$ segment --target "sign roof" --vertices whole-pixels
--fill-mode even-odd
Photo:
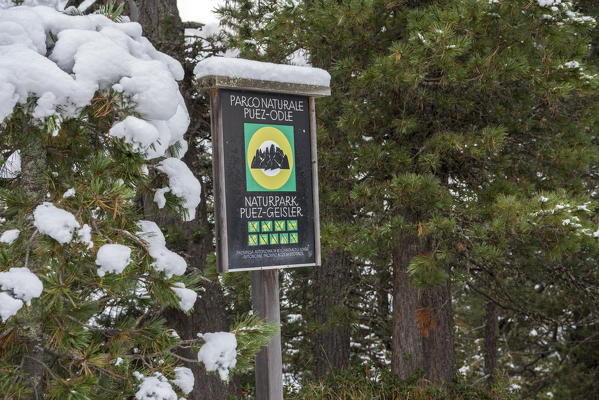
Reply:
[[[276,93],[283,93],[317,97],[322,97],[330,95],[330,76],[327,71],[317,68],[262,62],[236,58],[210,57],[195,65],[194,73],[200,87],[209,88],[242,89]]]

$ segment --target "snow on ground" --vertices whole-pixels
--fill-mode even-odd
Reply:
[[[196,79],[209,76],[224,76],[234,78],[252,79],[287,83],[313,85],[330,87],[330,74],[326,71],[322,69],[302,66],[275,64],[237,58],[213,57],[209,57],[199,62],[195,67],[194,72]]]
[[[38,206],[37,206],[33,214],[35,227],[43,234],[48,235],[62,244],[70,242],[72,238],[74,230],[80,226],[72,213],[56,207],[51,202],[45,202]]]
[[[234,334],[227,332],[216,332],[212,333],[198,334],[199,337],[205,340],[205,344],[200,349],[198,353],[198,360],[203,362],[207,371],[218,371],[219,375],[222,380],[228,380],[229,374],[229,370],[235,367],[236,363],[236,352],[237,342]]]
[[[173,275],[182,275],[185,271],[187,267],[187,263],[182,257],[166,248],[166,241],[159,227],[155,222],[142,220],[137,223],[140,230],[136,234],[148,244],[148,253],[155,260],[152,264],[155,270],[164,272],[168,279]]]
[[[131,248],[118,244],[105,244],[99,248],[95,263],[100,267],[97,272],[100,277],[104,276],[106,272],[113,273],[121,273],[131,261]]]

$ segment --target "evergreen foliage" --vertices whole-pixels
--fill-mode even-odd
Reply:
[[[231,0],[220,8],[229,46],[238,49],[242,57],[277,62],[292,62],[301,57],[332,72],[332,97],[317,101],[323,249],[326,269],[282,272],[282,334],[290,398],[329,399],[423,398],[450,399],[520,398],[591,399],[599,391],[597,331],[599,231],[597,215],[598,115],[597,41],[599,28],[586,14],[597,15],[599,10],[592,1],[536,0],[342,0],[267,1]],[[0,243],[0,274],[18,267],[28,267],[43,283],[43,294],[0,323],[0,393],[7,399],[32,398],[40,388],[48,399],[107,399],[136,396],[143,376],[173,381],[176,367],[186,360],[181,350],[199,351],[202,339],[181,339],[163,318],[174,308],[183,308],[176,290],[181,284],[200,292],[217,281],[213,255],[207,259],[206,277],[195,271],[178,277],[156,270],[137,223],[151,213],[146,200],[168,181],[157,166],[164,158],[148,160],[128,142],[108,135],[110,127],[129,116],[140,116],[133,101],[114,89],[103,89],[72,117],[58,113],[41,119],[32,117],[39,98],[32,96],[0,124],[0,176],[2,233],[19,230],[16,240]],[[402,246],[415,244],[406,269],[415,294],[424,297],[451,281],[452,297],[445,299],[455,311],[456,379],[442,387],[427,385],[427,370],[400,382],[389,366],[394,349],[391,298]],[[237,372],[242,373],[241,386],[253,387],[252,356],[278,329],[250,316],[248,273],[222,276],[238,347]],[[45,201],[71,213],[79,226],[90,226],[93,248],[82,235],[64,243],[40,232],[31,215]],[[97,252],[102,245],[122,245],[131,250],[130,261],[122,273],[98,274]],[[420,307],[414,317],[394,324],[416,324],[423,341],[439,328],[434,309]],[[349,352],[349,367],[344,371],[318,349],[326,335]],[[220,37],[191,42],[190,58],[221,51]],[[188,235],[173,223],[165,231],[168,248],[184,251]],[[167,191],[163,214],[186,215],[181,199]],[[120,22],[124,3],[108,2],[98,12]],[[206,243],[211,225],[208,216],[191,240]],[[22,165],[20,175],[9,170],[19,150]],[[176,158],[182,149],[177,142],[165,154]],[[497,365],[491,366],[490,345],[498,352]],[[205,155],[196,160],[206,172],[210,167]],[[319,379],[327,362],[332,376]],[[2,287],[1,293],[18,297],[16,291]],[[443,354],[427,354],[434,364]],[[498,317],[488,312],[489,304],[497,308]],[[395,299],[406,299],[410,294],[398,292]],[[49,49],[58,38],[49,34]],[[336,304],[321,301],[334,296]]]
[[[0,274],[16,267],[28,268],[43,282],[43,292],[12,316],[4,317],[0,324],[0,394],[3,399],[47,398],[65,400],[131,398],[137,394],[144,378],[153,376],[165,382],[175,380],[175,368],[182,363],[181,350],[192,348],[195,355],[204,342],[200,338],[185,340],[167,326],[163,316],[167,307],[190,311],[177,291],[185,288],[199,292],[200,281],[207,279],[197,273],[183,275],[157,269],[149,240],[140,233],[139,221],[145,219],[143,196],[153,196],[156,187],[167,186],[168,179],[161,171],[160,164],[164,159],[180,155],[180,143],[173,144],[162,157],[147,160],[141,150],[129,141],[108,134],[112,126],[130,116],[140,117],[135,101],[110,85],[97,91],[89,104],[69,114],[61,109],[46,118],[34,117],[36,105],[42,101],[32,94],[25,104],[18,104],[0,124],[1,144],[0,215],[3,231],[17,228],[20,232],[16,240],[0,244]],[[249,369],[255,353],[278,329],[248,316],[232,327],[237,340],[237,372]],[[43,202],[49,202],[73,217],[74,225],[90,227],[92,237],[86,238],[82,230],[71,229],[65,240],[60,240],[44,229],[64,229],[60,220],[42,229],[33,215]],[[99,249],[106,244],[123,246],[132,252],[121,274],[99,271]],[[164,209],[179,218],[190,217],[181,198],[168,193]],[[111,4],[105,10],[116,22],[123,7]],[[21,167],[9,172],[15,164],[9,161],[9,156],[20,153]],[[57,39],[50,33],[47,45],[51,50]],[[19,297],[7,287],[2,287],[2,293]],[[173,384],[179,399],[186,395]],[[170,245],[177,238],[167,236]],[[197,334],[204,328],[197,326]]]
[[[305,399],[318,400],[343,400],[347,399],[362,400],[385,400],[389,399],[398,400],[506,400],[514,398],[506,391],[497,392],[492,396],[485,391],[462,383],[456,383],[447,388],[419,385],[416,379],[404,381],[399,381],[394,374],[389,371],[382,371],[377,376],[366,367],[358,368],[340,371],[336,376],[327,378],[316,382],[308,382],[297,392],[291,393],[286,397],[295,400]]]
[[[597,343],[591,327],[597,325],[597,241],[596,192],[598,84],[592,39],[597,33],[595,21],[579,12],[578,5],[567,1],[477,0],[413,1],[322,1],[268,4],[277,15],[263,13],[249,2],[235,1],[220,10],[228,27],[234,28],[228,39],[245,57],[284,62],[299,49],[313,65],[329,69],[332,76],[332,97],[318,101],[320,178],[325,252],[340,245],[350,251],[359,267],[353,274],[346,305],[354,310],[352,338],[356,364],[367,361],[384,368],[390,351],[389,320],[390,269],[395,243],[409,233],[426,244],[427,250],[412,258],[408,269],[413,283],[425,291],[442,283],[450,272],[456,317],[458,366],[471,382],[482,382],[483,370],[482,349],[485,302],[499,306],[499,370],[511,379],[513,389],[524,397],[591,398],[596,388],[596,368],[590,358],[577,351]],[[310,296],[302,287],[295,295],[290,312],[308,315]],[[306,320],[300,329],[307,342],[296,342],[306,353],[312,328]],[[299,271],[295,287],[308,275]],[[580,2],[590,13],[595,6]],[[306,359],[297,370],[310,368]]]

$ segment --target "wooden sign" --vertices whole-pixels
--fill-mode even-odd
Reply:
[[[216,228],[217,232],[217,261],[219,272],[252,270],[252,302],[256,315],[270,323],[280,324],[278,268],[321,265],[320,245],[315,113],[314,98],[330,95],[330,74],[320,69],[219,57],[211,57],[199,62],[194,71],[199,89],[210,88]],[[256,355],[256,398],[267,400],[283,400],[281,338],[279,333]]]
[[[211,89],[212,108],[213,162],[215,181],[215,200],[217,220],[217,260],[219,272],[320,265],[320,253],[316,147],[314,115],[314,102],[312,97],[291,94],[232,89]]]

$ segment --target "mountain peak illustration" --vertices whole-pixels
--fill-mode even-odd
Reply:
[[[274,144],[271,144],[271,146],[266,148],[263,152],[259,147],[256,151],[256,153],[251,163],[251,168],[254,169],[270,170],[279,169],[289,169],[289,162],[288,158],[280,148]]]

